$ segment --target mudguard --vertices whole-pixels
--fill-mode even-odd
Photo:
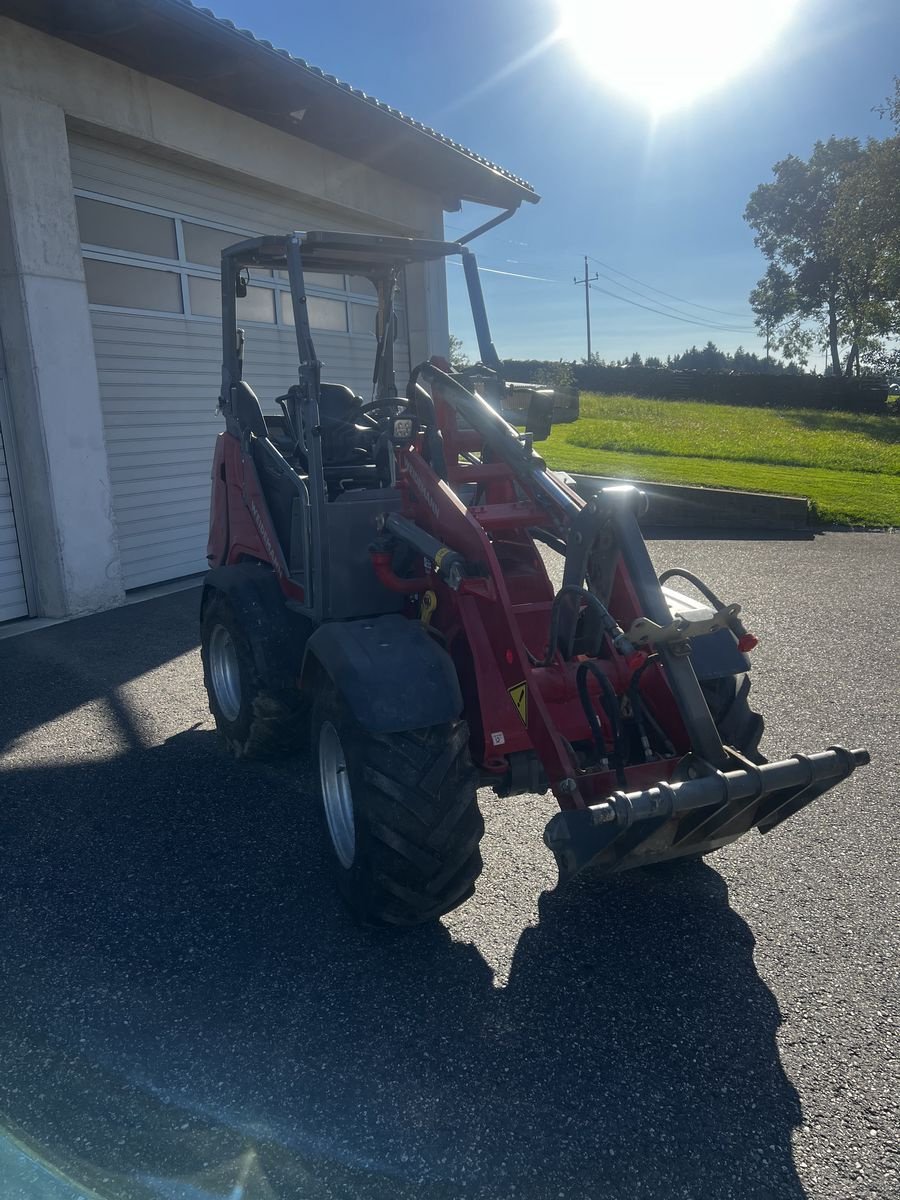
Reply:
[[[307,678],[311,658],[315,659],[330,677],[358,723],[374,733],[393,733],[425,728],[456,720],[461,715],[463,703],[455,668],[450,656],[430,637],[420,623],[397,614],[329,623],[319,626],[307,642],[302,677]]]
[[[690,657],[698,680],[703,681],[719,679],[749,671],[751,666],[749,657],[738,649],[737,640],[729,629],[722,629],[711,634],[692,640]]]
[[[201,620],[212,593],[217,590],[227,596],[249,641],[257,670],[267,686],[274,691],[289,690],[297,687],[306,643],[313,629],[312,623],[306,618],[287,609],[284,598],[272,569],[266,564],[244,563],[211,569],[205,577],[201,602]]]
[[[690,657],[698,680],[703,681],[719,679],[748,672],[751,668],[750,658],[738,649],[737,639],[731,630],[726,628],[691,640]],[[663,587],[663,594],[672,613],[704,607],[697,600],[669,587]]]

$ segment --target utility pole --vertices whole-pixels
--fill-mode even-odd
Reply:
[[[589,365],[592,361],[591,328],[589,288],[590,282],[598,279],[599,275],[595,272],[594,276],[589,277],[588,270],[588,256],[584,255],[584,278],[575,277],[574,284],[583,284],[585,297],[586,338],[587,344],[587,361]]]

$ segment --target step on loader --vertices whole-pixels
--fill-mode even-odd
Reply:
[[[215,447],[208,562],[202,600],[202,662],[210,707],[221,736],[237,757],[310,752],[319,782],[320,802],[340,890],[358,919],[371,924],[411,925],[436,919],[470,897],[481,869],[479,786],[502,797],[552,791],[560,807],[544,832],[563,880],[585,868],[606,874],[710,854],[752,830],[768,833],[868,761],[867,752],[838,747],[768,763],[759,750],[764,721],[749,704],[749,656],[756,642],[739,610],[685,570],[656,574],[639,527],[646,496],[631,485],[605,488],[585,501],[535,453],[532,440],[546,435],[555,404],[545,389],[515,387],[515,405],[491,340],[475,258],[465,243],[321,232],[253,238],[222,251],[223,369],[220,407],[226,426]],[[401,394],[394,375],[395,291],[404,268],[454,256],[462,259],[482,362],[462,378],[438,357],[415,365]],[[379,296],[373,395],[367,402],[341,381],[323,382],[307,313],[306,275],[318,272],[364,276]],[[244,331],[238,328],[237,305],[252,271],[287,272],[298,352],[298,380],[263,407],[243,374]],[[525,433],[502,417],[512,407],[521,415]],[[554,586],[547,563],[561,567],[561,587]]]

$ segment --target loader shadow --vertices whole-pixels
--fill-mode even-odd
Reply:
[[[476,945],[454,941],[443,927],[399,937],[357,930],[336,903],[303,763],[286,770],[237,765],[223,758],[213,735],[196,730],[101,765],[4,773],[2,863],[7,903],[0,917],[0,952],[5,978],[0,1007],[0,1123],[35,1155],[108,1200],[147,1198],[347,1198],[645,1198],[741,1196],[742,1200],[800,1200],[805,1194],[793,1169],[790,1138],[801,1112],[776,1050],[779,1007],[752,965],[753,938],[745,922],[730,909],[724,880],[706,865],[669,874],[636,873],[611,883],[583,880],[540,899],[540,921],[518,941],[507,986],[499,988]],[[478,928],[492,936],[489,910]]]

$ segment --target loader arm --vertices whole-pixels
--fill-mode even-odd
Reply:
[[[605,489],[587,503],[547,469],[545,461],[533,451],[528,435],[522,436],[480,396],[470,392],[432,362],[417,370],[437,390],[441,400],[478,433],[491,456],[507,464],[518,486],[534,506],[535,525],[549,517],[554,532],[565,545],[564,585],[581,587],[587,578],[589,554],[600,535],[611,533],[628,576],[637,609],[632,618],[646,617],[660,625],[668,625],[671,614],[636,519],[646,506],[645,495],[629,485]],[[729,761],[688,656],[681,647],[660,646],[658,651],[695,753],[718,769]],[[564,618],[561,638],[569,636]],[[573,609],[566,614],[571,623]]]
[[[412,373],[408,398],[427,426],[416,447],[399,452],[399,475],[411,521],[434,539],[434,558],[452,554],[461,563],[454,586],[434,573],[427,619],[456,662],[472,736],[472,755],[499,794],[551,788],[562,810],[548,825],[545,838],[565,876],[590,864],[608,872],[718,849],[754,827],[766,832],[868,761],[867,752],[832,749],[771,764],[750,759],[724,741],[693,663],[693,643],[711,634],[724,635],[722,673],[743,673],[750,665],[741,648],[751,645],[737,615],[740,606],[713,601],[690,618],[675,614],[653,566],[637,521],[647,507],[643,493],[629,485],[604,489],[587,501],[572,491],[533,450],[529,434],[521,435],[489,403],[432,360]],[[563,555],[563,587],[555,593],[535,545],[535,534]],[[630,642],[626,630],[634,630],[643,648]]]

